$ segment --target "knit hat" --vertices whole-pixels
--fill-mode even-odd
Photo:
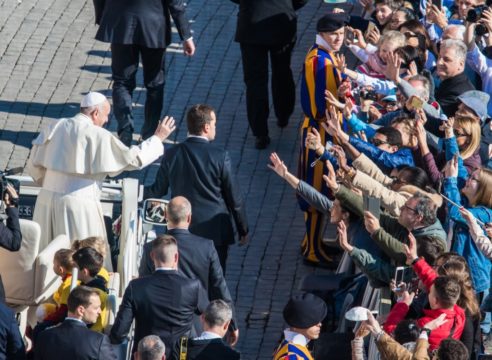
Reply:
[[[471,90],[464,93],[457,97],[461,102],[472,110],[473,110],[475,114],[479,116],[483,122],[487,117],[487,108],[490,97],[490,95],[484,92],[476,90]]]
[[[333,32],[345,26],[348,21],[346,13],[328,13],[319,19],[317,23],[316,30],[318,32]]]
[[[324,301],[320,298],[310,293],[304,293],[302,294],[293,296],[286,305],[283,311],[283,315],[285,320],[289,326],[301,329],[306,329],[319,323],[327,316],[327,307]]]
[[[80,106],[81,108],[85,108],[94,106],[99,105],[103,103],[107,100],[105,96],[100,93],[96,92],[90,92],[84,96],[81,102]]]

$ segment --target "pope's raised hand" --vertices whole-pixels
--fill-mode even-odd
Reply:
[[[161,141],[164,141],[176,128],[175,122],[174,118],[169,116],[165,116],[160,122],[154,134],[155,135],[160,138]]]

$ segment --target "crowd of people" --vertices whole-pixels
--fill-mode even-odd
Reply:
[[[433,354],[439,359],[476,359],[489,352],[490,330],[490,314],[492,210],[492,179],[490,142],[491,120],[490,83],[492,27],[492,4],[478,1],[448,1],[440,2],[378,0],[361,2],[364,11],[360,17],[347,12],[347,8],[336,8],[319,19],[315,43],[309,51],[304,61],[300,101],[306,119],[301,127],[301,140],[297,176],[290,172],[276,152],[271,154],[269,167],[294,188],[306,220],[306,235],[301,245],[306,262],[336,269],[338,249],[323,237],[335,237],[344,254],[338,276],[342,277],[337,295],[327,294],[327,278],[318,278],[318,285],[311,281],[308,288],[327,302],[336,302],[336,296],[347,296],[345,289],[382,289],[378,321],[368,309],[363,321],[344,326],[355,331],[351,359],[364,359],[368,352],[368,342],[363,338],[371,332],[381,359],[429,359]],[[296,332],[302,334],[301,340],[291,334],[293,324],[284,334],[291,348],[279,347],[277,359],[284,359],[285,353],[301,352],[309,359],[309,342],[319,337],[319,332],[308,332],[326,322],[326,310],[313,315],[312,321]],[[342,320],[348,308],[363,305],[363,297],[354,296],[350,303],[336,308],[335,320]],[[325,218],[336,227],[336,234],[326,233]],[[347,65],[346,56],[356,57],[358,65],[352,68]],[[312,298],[305,306],[315,308]]]
[[[300,126],[300,144],[297,176],[290,172],[276,152],[271,154],[269,167],[295,189],[307,228],[301,247],[306,264],[335,269],[343,252],[335,295],[326,296],[322,282],[288,300],[283,312],[287,327],[272,354],[274,360],[317,359],[314,343],[326,331],[327,316],[341,323],[345,332],[353,331],[352,360],[367,358],[369,333],[381,359],[477,359],[487,352],[491,338],[492,204],[492,101],[492,3],[479,0],[406,1],[400,0],[360,0],[364,12],[357,16],[349,6],[327,8],[316,22],[316,36],[303,64],[299,101],[305,118]],[[165,151],[162,143],[177,128],[172,117],[161,118],[164,83],[164,52],[170,41],[170,20],[174,19],[186,55],[193,56],[195,48],[182,0],[96,1],[97,39],[111,43],[114,113],[118,123],[118,138],[104,128],[112,107],[101,93],[89,92],[81,101],[79,115],[50,122],[33,142],[26,171],[41,188],[36,203],[33,220],[41,226],[40,251],[59,235],[67,235],[73,247],[56,251],[52,267],[61,284],[49,302],[37,307],[37,322],[27,330],[28,347],[20,333],[13,313],[4,303],[5,293],[0,285],[0,359],[116,359],[115,345],[124,344],[135,323],[132,354],[135,359],[240,359],[240,353],[234,349],[239,337],[238,321],[225,277],[228,249],[238,236],[240,246],[249,243],[249,232],[244,196],[236,181],[228,152],[211,143],[216,135],[217,114],[211,106],[197,103],[186,112],[187,139]],[[269,146],[268,56],[271,60],[273,105],[279,128],[286,127],[295,108],[295,88],[290,61],[296,41],[296,11],[306,4],[306,0],[232,0],[239,5],[236,39],[240,44],[244,74],[248,120],[259,151]],[[163,157],[154,183],[144,189],[144,198],[172,197],[166,208],[167,233],[144,245],[138,278],[129,282],[113,324],[109,326],[108,290],[112,269],[107,229],[99,197],[103,179],[143,168]],[[12,186],[5,187],[3,195],[7,222],[0,225],[0,247],[18,252],[22,238],[16,206],[18,195]],[[147,91],[144,126],[137,145],[132,145],[134,128],[131,99],[140,57]],[[365,305],[360,295],[347,302],[347,287],[358,290],[381,289],[381,306],[376,320],[370,309],[362,309],[360,321],[347,324],[342,320],[347,309]],[[328,316],[327,303],[341,300],[344,305]],[[348,67],[349,51],[358,62],[358,66]],[[325,236],[337,237],[337,247],[324,240]]]

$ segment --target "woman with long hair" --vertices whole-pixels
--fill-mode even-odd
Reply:
[[[474,170],[466,180],[460,191],[460,187],[458,183],[458,156],[454,156],[446,165],[445,173],[445,177],[443,181],[443,194],[451,201],[448,201],[448,217],[450,221],[450,231],[452,231],[451,250],[456,252],[464,257],[469,266],[476,293],[480,293],[489,289],[490,285],[490,278],[491,262],[479,249],[471,236],[466,219],[462,216],[460,211],[463,207],[482,223],[492,223],[492,170],[481,168]]]
[[[445,133],[444,142],[445,154],[437,157],[431,152],[427,143],[427,133],[424,127],[426,119],[425,113],[419,112],[420,119],[416,125],[416,134],[418,141],[418,151],[414,151],[413,155],[417,163],[420,163],[430,176],[431,183],[437,188],[443,177],[440,168],[455,155],[460,154],[459,167],[459,178],[464,181],[473,170],[481,166],[481,161],[479,153],[481,134],[480,124],[474,118],[459,116],[449,119],[442,125]]]

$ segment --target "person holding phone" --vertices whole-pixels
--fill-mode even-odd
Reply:
[[[484,223],[488,223],[492,222],[492,170],[484,168],[479,168],[472,172],[460,190],[458,183],[458,155],[448,161],[445,171],[445,177],[443,181],[443,194],[454,203],[447,201],[448,207],[448,216],[453,222],[453,236],[450,249],[465,257],[470,266],[471,273],[476,292],[480,293],[489,289],[490,285],[490,279],[491,263],[483,253],[478,248],[469,231],[466,219],[462,215],[460,211],[463,207],[470,212],[475,218]]]

